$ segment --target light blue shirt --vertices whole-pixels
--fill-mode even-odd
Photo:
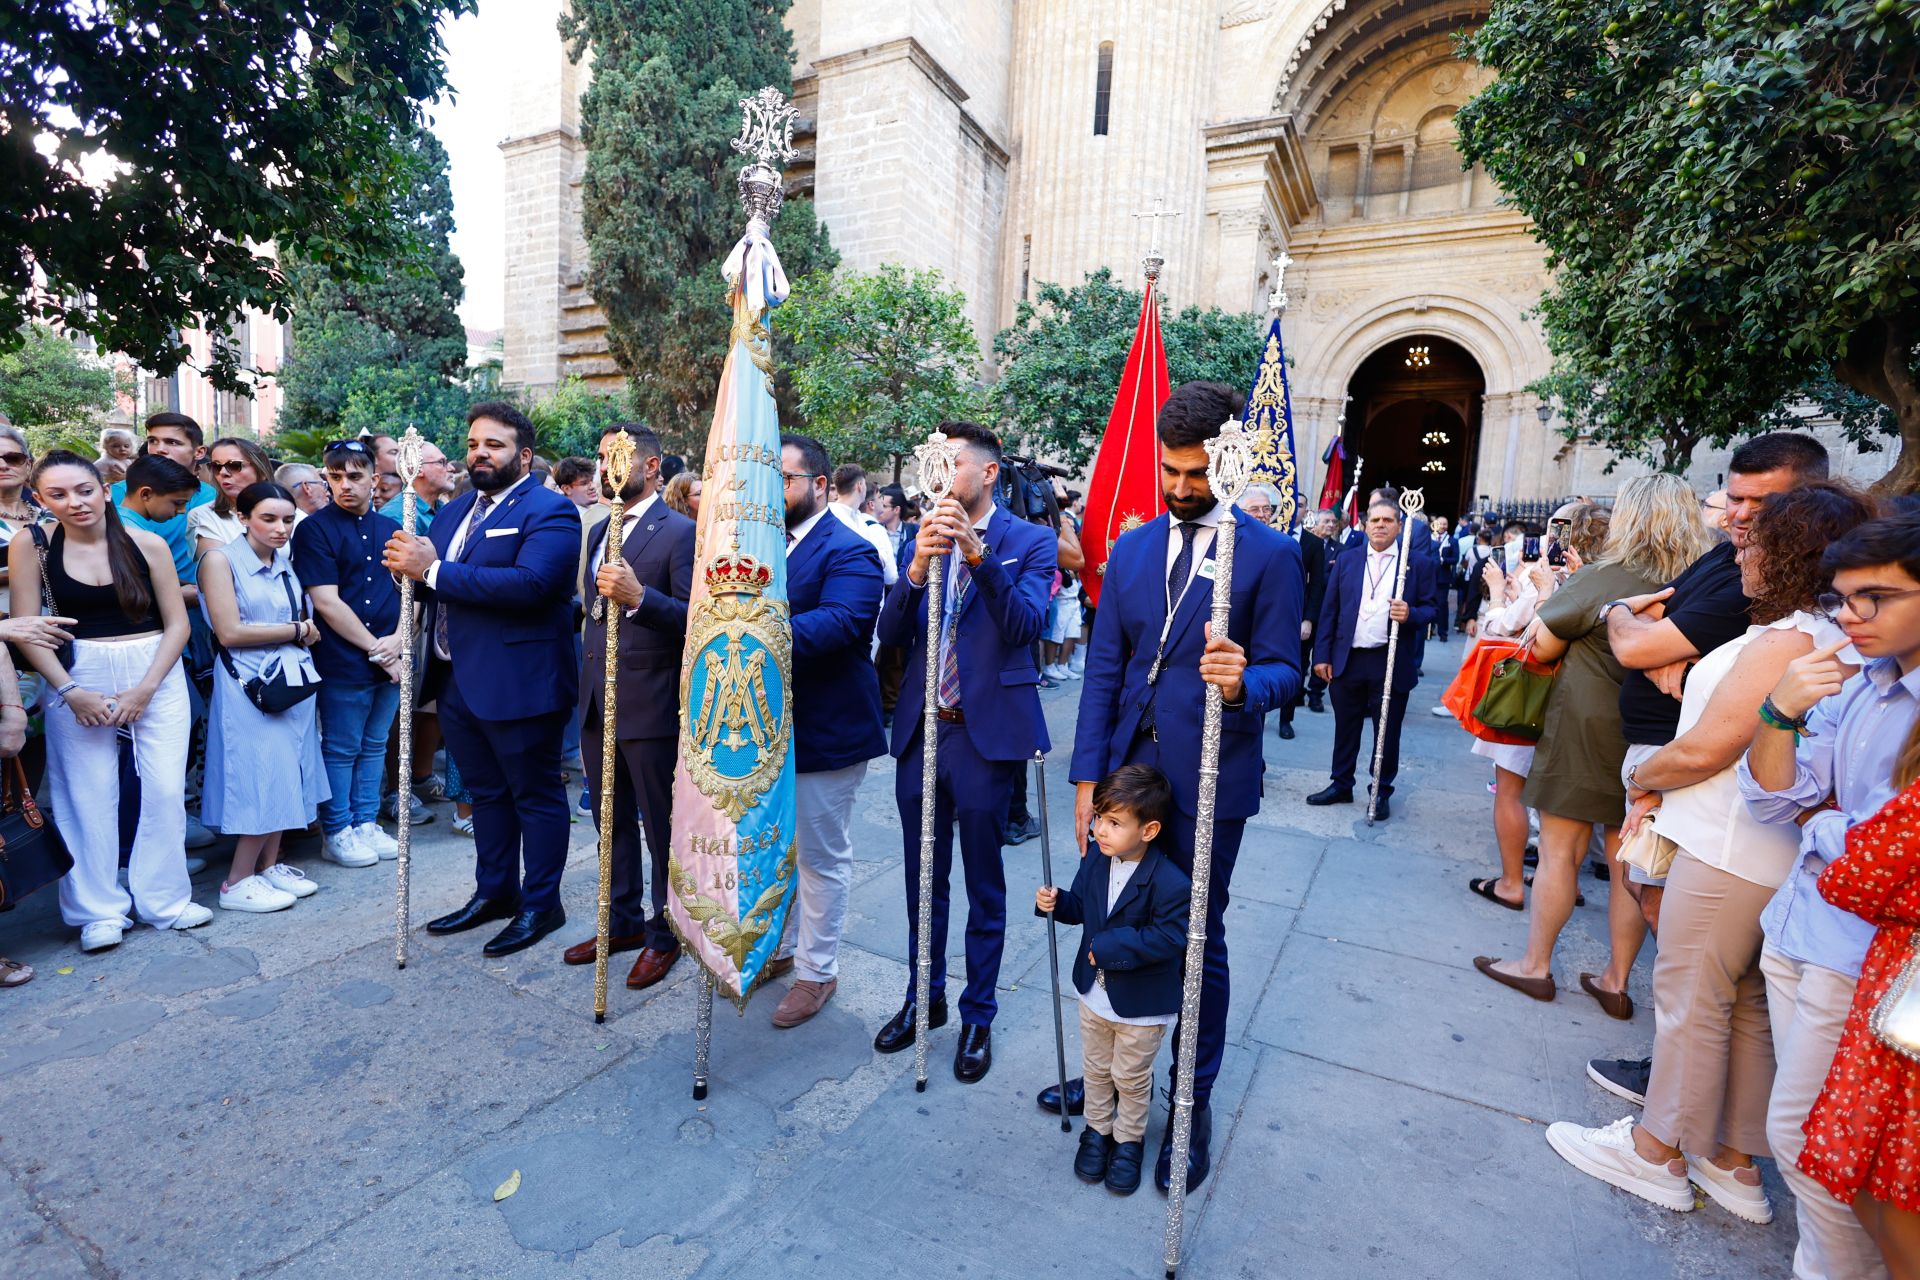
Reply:
[[[1751,813],[1763,823],[1786,823],[1833,796],[1839,809],[1819,812],[1801,828],[1799,856],[1761,917],[1768,944],[1789,958],[1857,978],[1876,926],[1825,901],[1817,891],[1817,876],[1830,863],[1844,856],[1847,828],[1873,815],[1896,794],[1892,775],[1897,758],[1920,711],[1920,668],[1902,677],[1895,659],[1874,659],[1836,695],[1815,706],[1797,747],[1795,776],[1786,790],[1770,793],[1756,784],[1744,755],[1737,767],[1740,789]]]

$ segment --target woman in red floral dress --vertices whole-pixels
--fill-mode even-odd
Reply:
[[[1893,1280],[1920,1280],[1920,1063],[1889,1048],[1869,1030],[1869,1017],[1920,941],[1920,783],[1920,730],[1917,726],[1895,768],[1903,790],[1871,817],[1847,832],[1847,856],[1829,865],[1819,877],[1819,891],[1827,901],[1880,927],[1868,952],[1832,1067],[1804,1128],[1808,1139],[1798,1166],[1851,1208],[1883,1254]]]

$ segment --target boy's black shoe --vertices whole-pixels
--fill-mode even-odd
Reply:
[[[1085,1127],[1082,1132],[1074,1165],[1075,1174],[1084,1181],[1097,1184],[1109,1175],[1109,1157],[1113,1150],[1112,1138]],[[1134,1176],[1137,1185],[1139,1163],[1138,1144],[1130,1144],[1135,1148]]]
[[[1121,1195],[1130,1195],[1138,1189],[1141,1181],[1143,1157],[1143,1142],[1138,1140],[1116,1144],[1109,1159],[1104,1183],[1109,1191]]]

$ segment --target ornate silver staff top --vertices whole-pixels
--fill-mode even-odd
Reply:
[[[915,448],[912,452],[919,469],[919,484],[930,505],[938,502],[950,493],[955,482],[959,448],[939,431],[930,432],[925,442]]]
[[[1284,314],[1289,304],[1289,299],[1284,287],[1285,271],[1293,264],[1293,259],[1283,250],[1270,261],[1273,271],[1273,287],[1268,296],[1268,305],[1271,310]]]
[[[740,136],[730,142],[736,152],[753,157],[753,162],[741,168],[738,175],[738,188],[750,219],[768,228],[785,200],[781,171],[793,157],[792,132],[796,109],[779,90],[768,85],[751,97],[740,100],[742,123]]]
[[[1254,439],[1246,432],[1243,421],[1231,418],[1223,424],[1219,436],[1203,443],[1209,457],[1208,478],[1211,491],[1230,517],[1234,506],[1250,483],[1255,463]]]
[[[1410,518],[1423,510],[1424,506],[1424,489],[1409,489],[1402,492],[1399,501],[1399,506],[1405,517]]]
[[[411,489],[423,465],[422,457],[425,440],[414,425],[410,425],[398,442],[397,471],[403,487],[403,492]]]

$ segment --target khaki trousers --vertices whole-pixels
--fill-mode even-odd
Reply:
[[[1151,1100],[1154,1059],[1167,1028],[1163,1025],[1139,1026],[1107,1021],[1080,1002],[1080,1028],[1085,1086],[1084,1122],[1089,1129],[1112,1137],[1117,1142],[1142,1142]]]
[[[1796,1196],[1799,1237],[1793,1264],[1795,1280],[1887,1280],[1882,1256],[1850,1208],[1797,1168],[1797,1159],[1806,1144],[1802,1126],[1823,1087],[1853,998],[1856,981],[1832,970],[1795,961],[1769,947],[1763,947],[1760,965],[1765,978],[1777,1066],[1767,1119],[1767,1131],[1778,1171]]]
[[[1721,1144],[1748,1155],[1768,1155],[1767,1110],[1775,1069],[1773,1037],[1769,1026],[1765,982],[1757,966],[1763,937],[1759,918],[1773,890],[1723,871],[1680,851],[1669,868],[1662,908],[1660,944],[1653,972],[1656,1031],[1652,1073],[1641,1124],[1657,1139],[1701,1157],[1713,1156]]]

